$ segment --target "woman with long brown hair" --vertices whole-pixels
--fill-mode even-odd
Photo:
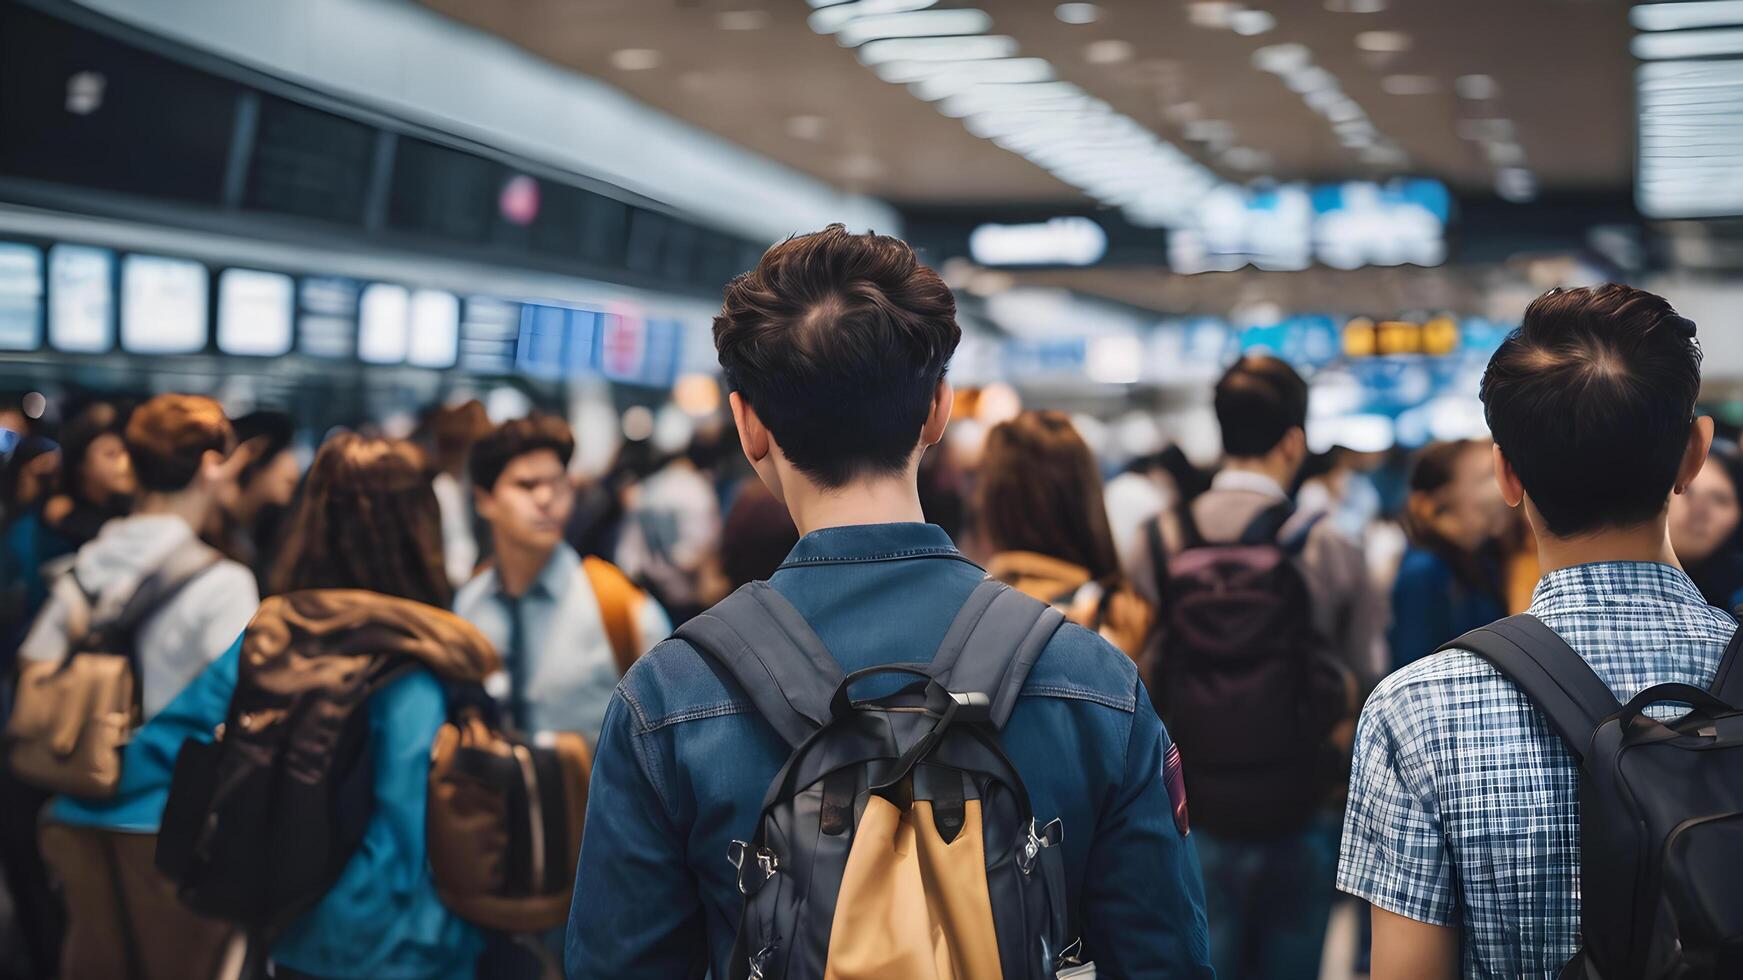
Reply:
[[[1032,596],[1060,606],[1072,620],[1098,632],[1132,657],[1138,657],[1155,617],[1152,608],[1132,590],[1122,574],[1104,504],[1103,487],[1094,456],[1065,414],[1054,411],[1029,411],[995,427],[988,436],[976,492],[977,520],[985,541],[995,554],[988,562],[989,574]]]
[[[1405,524],[1411,545],[1402,559],[1392,593],[1393,620],[1388,634],[1393,671],[1430,653],[1441,644],[1502,617],[1506,613],[1497,540],[1508,516],[1495,482],[1490,441],[1473,439],[1432,443],[1417,453],[1411,466]]]
[[[294,503],[285,544],[271,575],[272,597],[235,644],[135,735],[123,756],[124,783],[116,797],[98,802],[61,800],[53,819],[77,827],[154,836],[162,823],[177,756],[225,727],[241,672],[248,684],[263,685],[275,677],[289,700],[290,688],[332,683],[304,666],[329,654],[387,645],[425,667],[393,674],[378,687],[368,687],[367,752],[372,790],[367,825],[329,890],[270,938],[275,977],[396,976],[442,978],[472,976],[484,942],[482,933],[444,908],[431,877],[426,842],[425,811],[432,744],[448,713],[443,680],[475,684],[497,666],[496,654],[477,631],[444,609],[452,594],[443,566],[441,518],[423,453],[410,443],[341,433],[323,444]],[[129,921],[115,923],[113,891],[103,903],[103,876],[87,868],[67,868],[72,921],[62,975],[73,979],[126,973],[116,932],[125,933],[128,958],[143,956],[137,975],[209,977],[224,930],[178,906],[176,882],[145,867],[131,869]]]

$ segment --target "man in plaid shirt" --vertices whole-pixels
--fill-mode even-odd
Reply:
[[[1555,290],[1537,299],[1489,364],[1480,389],[1494,438],[1497,479],[1510,506],[1522,506],[1537,536],[1544,575],[1529,610],[1576,649],[1623,702],[1649,686],[1671,681],[1708,687],[1737,622],[1709,606],[1678,564],[1665,532],[1668,497],[1685,491],[1706,459],[1713,421],[1693,416],[1700,383],[1700,352],[1693,325],[1655,294],[1610,284],[1592,289]],[[1377,980],[1467,977],[1555,977],[1580,944],[1578,769],[1559,739],[1524,695],[1487,662],[1466,651],[1451,651],[1418,661],[1381,682],[1363,710],[1357,737],[1337,886],[1373,904],[1373,977]],[[1675,715],[1678,709],[1659,706],[1654,715]]]

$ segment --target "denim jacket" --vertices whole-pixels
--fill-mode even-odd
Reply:
[[[672,638],[641,659],[621,682],[607,710],[591,781],[588,813],[567,940],[566,963],[570,979],[725,977],[741,904],[727,845],[754,835],[763,795],[790,751],[736,684],[686,642]],[[1177,820],[1163,766],[1169,742],[1130,659],[1088,630],[1068,624],[1055,635],[1035,665],[1000,740],[1030,792],[1037,819],[1063,820],[1071,924],[1104,978],[1211,977],[1199,863],[1191,840]],[[985,573],[960,555],[942,529],[921,523],[835,527],[807,534],[769,581],[804,617],[844,669],[930,658],[955,614]]]

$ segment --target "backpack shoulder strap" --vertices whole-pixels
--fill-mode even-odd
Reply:
[[[1601,722],[1622,709],[1615,696],[1585,660],[1556,633],[1530,614],[1519,614],[1471,632],[1440,647],[1436,652],[1452,649],[1466,650],[1481,656],[1515,683],[1546,717],[1577,761],[1581,762]]]
[[[1009,717],[1031,668],[1065,618],[1059,610],[990,578],[975,588],[951,625],[932,662],[934,675],[945,688],[956,693],[982,692],[990,701],[990,722],[1001,730]]]
[[[125,633],[137,628],[143,620],[172,599],[203,573],[224,559],[220,552],[195,539],[172,550],[160,566],[140,579],[132,594],[105,625],[108,629]]]
[[[1276,542],[1281,544],[1278,536],[1283,528],[1294,514],[1294,506],[1285,500],[1264,509],[1251,520],[1238,539],[1238,543],[1245,545],[1256,545]]]
[[[613,564],[595,556],[583,557],[583,570],[593,591],[600,610],[604,629],[620,675],[626,672],[640,653],[634,612],[643,599],[643,592]]]
[[[674,635],[688,641],[730,673],[761,714],[789,744],[795,747],[828,721],[832,697],[843,676],[841,668],[797,610],[767,582],[751,582],[677,629]]]
[[[1180,550],[1184,551],[1205,546],[1207,543],[1192,511],[1192,501],[1188,500],[1180,503],[1173,511],[1180,538]],[[1158,515],[1156,522],[1157,536],[1160,541],[1160,523],[1164,516]],[[1166,556],[1165,548],[1159,548],[1158,553]]]
[[[1714,681],[1710,688],[1711,693],[1733,708],[1743,709],[1743,626],[1734,633],[1718,666]]]

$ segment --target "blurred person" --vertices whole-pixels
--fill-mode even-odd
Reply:
[[[686,452],[674,457],[626,493],[627,510],[615,556],[617,565],[634,580],[645,583],[679,622],[684,621],[720,597],[703,594],[702,585],[706,562],[718,551],[721,528],[720,502],[710,473],[718,446],[711,442],[696,438]]]
[[[289,415],[273,411],[257,411],[234,420],[238,444],[250,447],[250,460],[239,475],[239,491],[232,505],[225,509],[222,538],[224,549],[229,556],[254,570],[258,578],[264,578],[269,568],[272,544],[284,512],[294,497],[301,474],[301,466],[294,446],[295,424]]]
[[[100,401],[85,407],[64,426],[61,433],[62,461],[59,491],[43,504],[42,517],[45,527],[66,544],[68,553],[79,548],[96,536],[106,522],[131,511],[138,485],[124,438],[128,414],[114,403]]]
[[[1103,503],[1101,479],[1093,455],[1065,413],[1028,411],[995,427],[988,436],[977,487],[976,511],[985,539],[994,552],[987,565],[988,573],[1033,597],[1060,607],[1072,621],[1096,632],[1135,659],[1142,653],[1154,621],[1154,610],[1132,590],[1121,571]]]
[[[483,403],[473,399],[462,404],[435,408],[428,421],[435,471],[433,488],[441,507],[445,566],[451,586],[458,588],[472,578],[479,564],[481,555],[472,507],[472,496],[466,483],[467,462],[473,444],[493,429]]]
[[[409,671],[369,695],[366,752],[371,775],[370,815],[360,843],[327,893],[271,937],[272,977],[471,977],[484,944],[481,931],[446,910],[437,895],[427,860],[425,814],[431,745],[448,712],[443,680],[428,661]],[[341,432],[322,445],[290,514],[285,546],[268,577],[272,593],[300,597],[297,616],[315,618],[313,628],[333,653],[355,652],[360,640],[404,630],[440,639],[424,645],[440,658],[493,664],[486,641],[443,609],[452,598],[443,563],[440,513],[424,454],[410,443]],[[151,860],[178,752],[187,740],[209,741],[225,721],[237,686],[245,640],[258,629],[288,631],[276,618],[227,641],[221,657],[144,727],[126,750],[123,787],[117,797],[100,803],[61,799],[54,805],[44,847],[67,876],[72,935],[64,975],[69,978],[113,975],[119,937],[98,931],[116,898],[91,853],[113,846],[128,888],[122,900],[148,977],[204,977],[230,936],[230,925],[197,916],[175,900],[175,883],[156,870]]]
[[[1714,449],[1699,473],[1682,494],[1671,497],[1668,524],[1672,548],[1682,566],[1711,605],[1734,612],[1743,601],[1743,535],[1738,534],[1743,513],[1739,490],[1743,485],[1743,463],[1736,454]]]
[[[7,526],[40,504],[55,488],[61,462],[59,443],[42,436],[24,434],[8,456],[0,473],[0,527]]]
[[[1185,455],[1177,445],[1171,445],[1159,452],[1139,457],[1129,462],[1119,474],[1107,482],[1104,497],[1111,530],[1123,567],[1129,568],[1138,557],[1145,526],[1164,511],[1186,500],[1194,499],[1208,487],[1209,480]]]
[[[144,614],[133,634],[133,668],[143,722],[149,722],[219,655],[253,615],[259,597],[249,570],[215,555],[195,534],[236,493],[236,478],[247,457],[234,452],[233,430],[220,405],[207,398],[174,394],[155,397],[131,413],[122,438],[141,497],[133,514],[108,521],[77,553],[70,569],[51,583],[50,595],[18,651],[22,662],[46,670],[64,659],[93,609],[119,608],[153,576],[176,575],[178,586],[165,589],[159,605]],[[15,783],[4,792],[8,873],[38,881],[35,819],[48,793]],[[40,893],[18,907],[47,914],[57,904]],[[58,950],[58,937],[38,946]],[[67,967],[64,976],[90,976]]]
[[[1361,552],[1330,522],[1295,510],[1286,494],[1306,458],[1307,385],[1285,361],[1252,354],[1232,365],[1216,385],[1214,403],[1226,459],[1206,492],[1150,523],[1136,577],[1140,593],[1157,605],[1160,619],[1151,676],[1157,708],[1179,740],[1203,863],[1213,962],[1220,976],[1243,978],[1315,978],[1335,889],[1335,800],[1349,724],[1359,703],[1358,688],[1378,678],[1380,612]]]
[[[494,558],[489,566],[459,590],[454,603],[456,613],[479,628],[501,653],[504,671],[486,682],[519,730],[577,732],[594,744],[614,688],[636,658],[667,636],[671,627],[662,606],[604,559],[579,556],[562,538],[575,497],[567,469],[576,447],[568,423],[552,415],[536,414],[501,425],[474,444],[468,468],[476,509],[489,524]]]
[[[806,689],[799,701],[811,713],[848,671],[925,658],[987,577],[963,558],[940,528],[925,524],[918,487],[920,456],[944,436],[953,397],[944,370],[960,336],[952,293],[900,240],[833,227],[773,246],[754,270],[731,283],[713,329],[745,455],[766,488],[785,505],[802,538],[779,568],[749,600],[773,609],[811,646],[810,670],[783,670],[752,692],[733,679],[733,669],[680,634],[642,659],[612,697],[596,759],[568,939],[567,968],[571,980],[736,977],[745,967],[731,955],[743,896],[725,857],[730,841],[754,839],[771,780],[790,756],[796,714],[774,714],[773,692]],[[1104,976],[1132,978],[1209,976],[1198,870],[1182,799],[1170,789],[1170,744],[1129,658],[1088,630],[1066,623],[1045,642],[998,740],[1021,775],[1039,823],[1059,817],[1064,830],[1063,874],[1072,887],[1065,917]],[[1008,589],[1009,611],[1041,615],[1042,606]],[[742,591],[708,616],[746,600]]]
[[[1585,691],[1601,684],[1618,703],[1656,685],[1675,682],[1707,689],[1738,626],[1729,614],[1712,607],[1679,565],[1667,532],[1668,500],[1685,494],[1703,469],[1713,421],[1696,415],[1701,356],[1693,324],[1652,293],[1612,284],[1594,288],[1554,289],[1535,300],[1487,365],[1480,392],[1494,440],[1494,475],[1507,505],[1523,510],[1536,536],[1543,574],[1529,612],[1546,631],[1517,634],[1560,686]],[[1367,701],[1357,733],[1338,887],[1373,903],[1373,977],[1379,980],[1432,980],[1457,976],[1555,978],[1579,949],[1626,942],[1628,930],[1582,928],[1582,918],[1594,909],[1635,908],[1633,896],[1602,887],[1622,872],[1581,867],[1585,857],[1631,862],[1635,851],[1582,850],[1582,810],[1598,801],[1548,715],[1483,655],[1453,647],[1388,676]],[[1633,975],[1627,967],[1588,962],[1608,976]]]
[[[1405,525],[1411,542],[1403,558],[1392,591],[1392,622],[1388,637],[1394,671],[1429,654],[1446,641],[1505,616],[1501,576],[1494,538],[1501,501],[1495,485],[1491,442],[1471,439],[1433,443],[1418,451],[1411,467]]]
[[[40,506],[26,509],[7,528],[0,545],[9,587],[23,590],[23,604],[14,613],[20,623],[29,623],[47,599],[48,580],[56,570],[56,562],[88,543],[109,520],[127,514],[133,506],[136,481],[123,437],[128,416],[112,403],[100,401],[84,407],[61,428],[59,473],[55,483],[40,491]]]
[[[760,480],[750,479],[742,487],[727,514],[723,528],[721,550],[721,565],[730,591],[754,581],[764,581],[773,575],[799,540],[799,534],[786,508]]]
[[[1297,508],[1305,514],[1324,513],[1327,519],[1352,542],[1363,544],[1370,525],[1379,517],[1381,506],[1379,493],[1370,477],[1357,465],[1360,454],[1338,445],[1324,454],[1323,465],[1317,472],[1304,476],[1296,497]]]

